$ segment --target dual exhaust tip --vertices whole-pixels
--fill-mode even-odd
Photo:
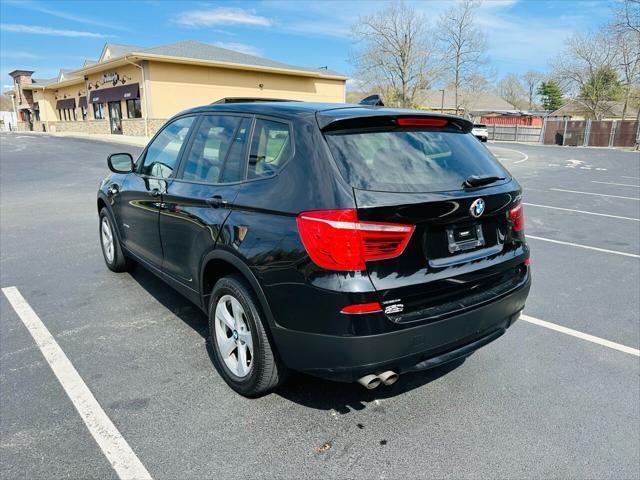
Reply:
[[[371,374],[364,376],[357,380],[357,382],[367,389],[371,390],[376,388],[382,384],[388,386],[396,383],[399,378],[399,374],[393,371],[389,370],[377,375]]]

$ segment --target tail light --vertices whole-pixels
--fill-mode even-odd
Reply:
[[[411,118],[398,118],[396,121],[398,126],[415,126],[434,127],[438,128],[443,127],[448,123],[448,119],[433,118],[423,117],[415,117]]]
[[[378,312],[382,311],[382,308],[379,302],[371,302],[373,303],[360,304],[348,305],[341,309],[341,313],[350,314],[362,314]]]
[[[524,220],[523,207],[521,203],[519,203],[514,207],[509,210],[509,219],[512,225],[512,227],[515,232],[519,232],[523,231],[524,227]]]
[[[298,215],[297,222],[299,233],[305,248],[314,263],[323,268],[343,271],[366,270],[365,261],[390,259],[402,254],[414,230],[414,225],[358,221],[356,209],[341,209],[304,212]]]

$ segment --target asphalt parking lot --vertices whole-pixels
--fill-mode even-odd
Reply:
[[[141,267],[126,275],[107,271],[100,254],[95,196],[99,181],[107,174],[106,155],[117,151],[140,152],[139,148],[78,139],[6,134],[0,136],[0,288],[16,287],[56,341],[99,404],[151,477],[159,479],[225,478],[637,478],[640,473],[640,249],[640,154],[622,151],[513,144],[488,145],[525,188],[525,222],[532,252],[533,284],[525,315],[576,331],[572,334],[520,319],[503,337],[474,354],[465,362],[425,373],[402,376],[397,384],[368,392],[358,385],[339,384],[298,375],[274,393],[255,400],[244,399],[229,389],[212,367],[206,346],[207,322],[199,310]],[[0,478],[118,478],[116,474],[5,294],[0,297]]]

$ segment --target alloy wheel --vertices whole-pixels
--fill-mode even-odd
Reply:
[[[114,242],[113,233],[109,221],[107,217],[103,217],[101,223],[101,238],[104,254],[109,264],[113,263],[114,255]]]
[[[245,377],[250,373],[253,362],[253,341],[244,309],[238,300],[231,295],[223,295],[218,301],[215,311],[215,333],[218,350],[228,370],[234,375],[241,378]]]

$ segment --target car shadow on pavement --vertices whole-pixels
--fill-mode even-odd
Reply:
[[[424,386],[456,369],[464,363],[464,358],[426,371],[403,374],[397,382],[390,386],[382,385],[373,390],[368,390],[356,383],[335,382],[299,373],[293,372],[287,382],[275,390],[272,394],[280,396],[285,399],[303,406],[320,410],[332,410],[340,414],[344,414],[369,408],[380,409],[384,407],[376,403],[376,400],[391,398]],[[213,361],[211,346],[208,340],[208,324],[206,315],[195,305],[145,268],[137,265],[129,272],[133,280],[165,307],[206,340],[207,353]]]
[[[206,315],[194,304],[148,270],[142,266],[136,265],[129,273],[133,280],[135,281],[161,304],[173,313],[206,340],[208,336],[208,324]]]
[[[340,414],[344,414],[369,408],[380,409],[385,408],[375,400],[388,399],[421,387],[447,374],[462,365],[466,359],[458,359],[447,364],[421,372],[414,372],[401,375],[398,381],[390,386],[382,385],[372,390],[368,390],[357,383],[347,383],[335,382],[297,373],[293,374],[286,383],[277,389],[274,393],[286,399],[306,407],[322,410],[333,410]]]

